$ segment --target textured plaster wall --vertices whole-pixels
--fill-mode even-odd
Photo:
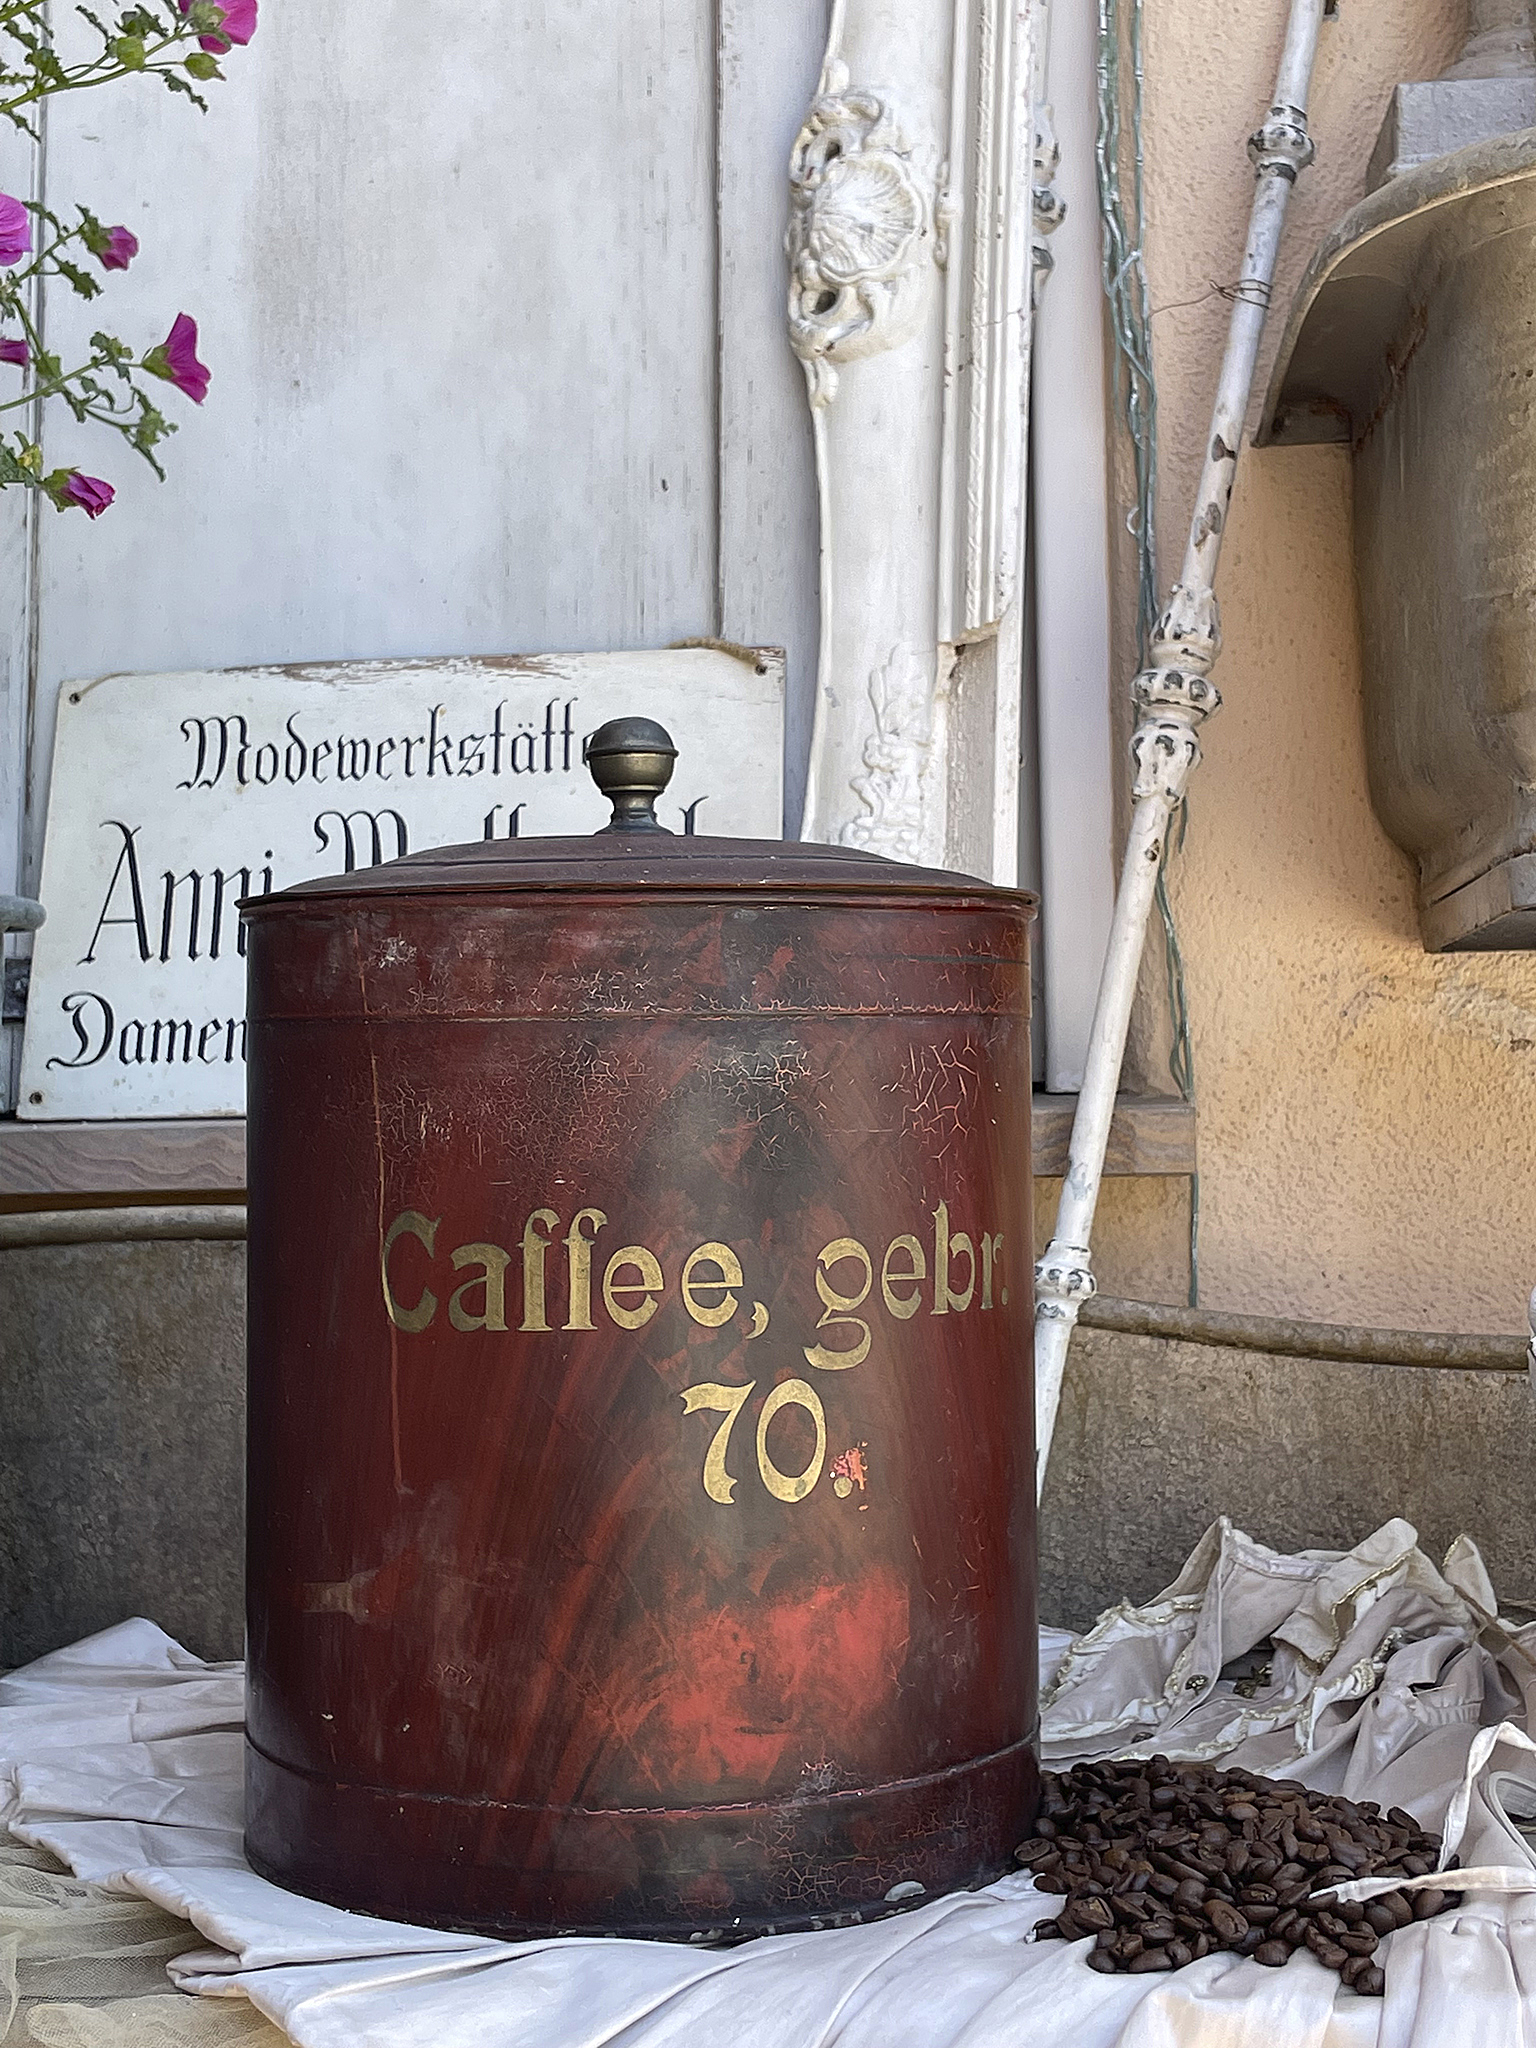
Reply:
[[[244,1245],[231,1243],[167,1242],[0,1250],[0,1668],[19,1663],[135,1614],[148,1615],[200,1655],[238,1657],[243,1637]]]
[[[1536,1437],[1525,1375],[1414,1369],[1273,1357],[1081,1329],[1074,1338],[1041,1513],[1041,1617],[1078,1628],[1119,1599],[1146,1602],[1169,1583],[1203,1530],[1222,1513],[1277,1549],[1347,1548],[1396,1514],[1417,1527],[1423,1549],[1438,1561],[1463,1531],[1479,1542],[1505,1614],[1536,1602],[1536,1528],[1528,1510],[1536,1480]]]
[[[1417,937],[1410,866],[1375,823],[1365,784],[1347,450],[1325,448],[1244,453],[1218,586],[1226,640],[1217,672],[1226,707],[1205,732],[1205,763],[1193,781],[1189,837],[1173,883],[1194,1021],[1203,1199],[1202,1299],[1213,1307],[1392,1325],[1518,1331],[1536,1270],[1536,955],[1426,956]],[[1176,576],[1225,328],[1226,304],[1211,288],[1236,275],[1252,188],[1242,143],[1267,101],[1287,10],[1283,0],[1146,0],[1146,162],[1149,264],[1160,419],[1160,585]],[[1298,276],[1325,229],[1363,194],[1364,168],[1394,82],[1437,74],[1462,41],[1465,10],[1444,0],[1343,0],[1338,20],[1325,24],[1312,106],[1319,161],[1296,188],[1260,389]],[[1182,1199],[1167,1183],[1134,1196],[1112,1188],[1101,1216],[1104,1287],[1183,1299]],[[1152,946],[1144,979],[1136,1052],[1142,1074],[1167,1088],[1160,946]],[[1121,677],[1129,668],[1130,591],[1121,582]]]

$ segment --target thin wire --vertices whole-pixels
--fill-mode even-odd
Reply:
[[[1155,521],[1157,473],[1157,402],[1151,343],[1151,310],[1143,248],[1144,206],[1143,103],[1144,99],[1143,0],[1097,0],[1098,26],[1097,62],[1098,120],[1096,155],[1102,235],[1102,274],[1117,356],[1117,386],[1133,451],[1136,503],[1127,523],[1138,548],[1138,655],[1145,666],[1159,609]],[[1154,894],[1162,924],[1171,1038],[1169,1071],[1184,1100],[1194,1102],[1195,1076],[1184,963],[1167,887],[1168,867],[1187,834],[1188,810],[1185,802],[1166,837]],[[1199,1306],[1200,1183],[1196,1173],[1191,1178],[1189,1225],[1189,1304]],[[1123,55],[1129,58],[1130,202],[1127,206],[1123,168],[1125,155]],[[1226,298],[1235,288],[1215,285],[1213,291]]]
[[[1195,1098],[1195,1076],[1183,956],[1167,889],[1167,877],[1175,856],[1183,850],[1188,824],[1188,804],[1185,798],[1169,825],[1154,893],[1163,928],[1166,981],[1172,1034],[1168,1068],[1183,1098],[1192,1104]],[[1190,1175],[1188,1304],[1199,1307],[1200,1176],[1197,1170]]]

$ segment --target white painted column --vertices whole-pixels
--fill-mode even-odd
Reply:
[[[820,84],[791,156],[789,331],[805,369],[815,437],[821,532],[819,665],[803,835],[921,863],[962,865],[1011,883],[1016,880],[1019,648],[1030,301],[1032,7],[1027,0],[834,0]]]

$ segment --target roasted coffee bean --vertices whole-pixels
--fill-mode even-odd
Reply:
[[[1289,1960],[1291,1950],[1283,1940],[1266,1940],[1254,1951],[1253,1960],[1267,1967],[1280,1967]]]
[[[1085,1958],[1088,1967],[1100,1973],[1109,1974],[1119,1973],[1121,1966],[1113,1954],[1107,1950],[1095,1949]]]
[[[1063,1938],[1058,1920],[1050,1917],[1035,1924],[1033,1940],[1039,1941]]]
[[[1355,1975],[1352,1987],[1354,1991],[1361,1995],[1379,1997],[1384,1996],[1385,1984],[1384,1972],[1379,1965],[1369,1964]]]
[[[1313,1794],[1293,1782],[1157,1758],[1144,1763],[1102,1763],[1046,1774],[1040,1817],[1016,1853],[1041,1892],[1066,1899],[1055,1922],[1041,1922],[1036,1938],[1082,1942],[1098,1969],[1169,1970],[1221,1949],[1274,1964],[1302,1945],[1364,1992],[1379,1994],[1385,1978],[1373,1956],[1386,1933],[1457,1903],[1460,1895],[1437,1881],[1420,1894],[1387,1893],[1366,1906],[1339,1901],[1335,1889],[1360,1875],[1428,1875],[1435,1870],[1441,1844],[1401,1810]]]
[[[1206,1916],[1214,1932],[1225,1942],[1233,1944],[1240,1942],[1249,1929],[1250,1922],[1237,1908],[1221,1900],[1216,1900],[1207,1907]]]

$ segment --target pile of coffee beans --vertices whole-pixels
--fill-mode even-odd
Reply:
[[[1425,1876],[1435,1869],[1441,1842],[1402,1810],[1310,1792],[1294,1782],[1154,1757],[1149,1762],[1080,1764],[1064,1774],[1046,1773],[1036,1834],[1015,1852],[1040,1889],[1066,1899],[1060,1915],[1037,1925],[1036,1939],[1093,1940],[1088,1966],[1105,1973],[1167,1972],[1222,1949],[1277,1968],[1304,1946],[1357,1992],[1378,1997],[1385,1989],[1378,1944],[1393,1929],[1434,1916],[1459,1901],[1459,1894],[1436,1888],[1388,1893],[1361,1906],[1315,1896],[1329,1887],[1371,1875]]]

